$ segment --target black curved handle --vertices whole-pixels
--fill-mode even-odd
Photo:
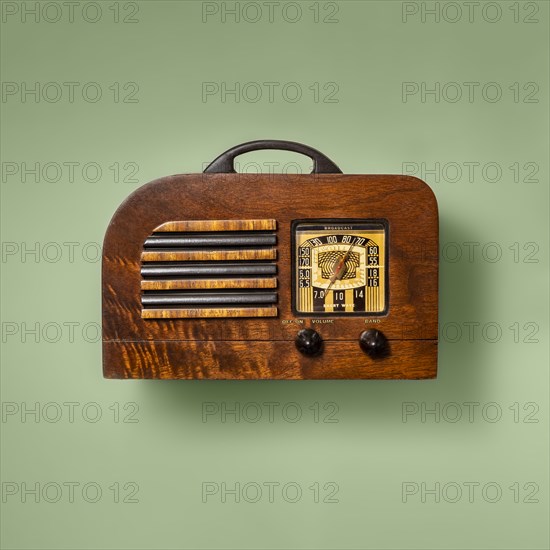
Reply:
[[[313,160],[313,169],[312,174],[340,174],[343,172],[329,159],[317,150],[308,146],[295,142],[276,140],[258,140],[245,143],[234,147],[228,150],[215,159],[204,171],[204,173],[236,173],[234,166],[234,161],[235,157],[248,152],[267,149],[283,150],[295,152],[306,155]]]

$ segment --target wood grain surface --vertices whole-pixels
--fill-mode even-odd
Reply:
[[[214,379],[420,379],[435,377],[437,368],[437,343],[433,341],[409,341],[390,342],[391,359],[371,359],[362,352],[357,342],[326,342],[323,354],[318,357],[303,357],[288,342],[276,341],[263,342],[237,341],[232,342],[216,341],[109,342],[104,344],[105,376],[109,378]]]
[[[276,230],[276,220],[272,219],[264,219],[244,220],[240,219],[222,220],[217,220],[211,219],[209,220],[194,220],[168,221],[156,227],[152,232],[200,232],[223,231],[245,231]],[[198,178],[208,177],[201,174]]]
[[[103,315],[104,375],[109,378],[401,378],[428,378],[436,376],[438,325],[438,217],[436,199],[429,187],[419,179],[410,176],[362,175],[328,175],[191,174],[172,176],[151,182],[134,192],[117,210],[106,233],[103,250]],[[159,319],[141,318],[141,294],[150,291],[194,289],[182,280],[164,287],[154,280],[142,280],[140,271],[144,242],[153,232],[210,231],[219,230],[221,221],[225,231],[277,230],[276,254],[277,276],[266,277],[263,283],[277,289],[278,297],[276,317]],[[387,314],[382,316],[355,317],[295,315],[292,311],[290,222],[299,219],[387,219],[389,304]],[[358,346],[359,334],[370,327],[382,331],[390,341],[392,353],[375,364]],[[305,357],[297,351],[293,341],[299,329],[308,327],[318,330],[325,342],[325,352],[319,357]],[[221,278],[201,279],[196,289],[224,289]],[[240,288],[239,276],[230,288]]]
[[[141,280],[141,290],[183,290],[206,289],[256,289],[277,288],[277,279],[272,277],[267,277],[262,279],[253,278],[247,279],[190,279],[168,280]]]
[[[249,317],[253,318],[258,317],[273,317],[277,316],[277,308],[273,307],[269,308],[256,307],[238,308],[234,307],[222,308],[213,307],[215,308],[180,308],[146,309],[142,310],[142,318],[147,319],[173,319],[192,318]]]
[[[141,258],[142,262],[193,261],[234,261],[257,260],[276,260],[276,250],[272,249],[252,249],[250,250],[197,250],[175,251],[146,251],[142,253]]]

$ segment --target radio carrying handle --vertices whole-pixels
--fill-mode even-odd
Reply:
[[[334,162],[317,150],[311,147],[295,142],[276,140],[258,140],[241,144],[231,148],[220,155],[204,170],[204,173],[236,173],[234,166],[234,158],[242,154],[254,151],[267,149],[274,150],[284,150],[299,153],[307,156],[313,160],[313,167],[312,174],[342,174],[342,172]]]

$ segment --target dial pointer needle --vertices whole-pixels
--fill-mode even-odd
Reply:
[[[342,277],[345,271],[344,266],[345,268],[345,263],[349,257],[353,248],[355,245],[356,241],[353,241],[343,258],[339,262],[334,270],[332,275],[330,279],[330,283],[325,291],[325,297],[333,285],[336,281]]]

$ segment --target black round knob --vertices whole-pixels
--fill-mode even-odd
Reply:
[[[373,358],[380,358],[386,356],[389,351],[389,346],[387,338],[385,337],[383,333],[375,329],[371,329],[361,333],[360,339],[360,345],[363,351]]]
[[[303,355],[313,356],[321,353],[323,345],[323,341],[319,333],[312,329],[303,329],[298,332],[295,341],[296,347]]]

